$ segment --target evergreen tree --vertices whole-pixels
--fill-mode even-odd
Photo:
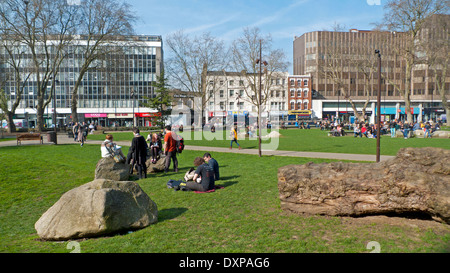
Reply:
[[[169,87],[167,84],[167,78],[165,78],[164,70],[162,70],[160,76],[157,76],[157,81],[152,83],[152,85],[154,88],[154,98],[144,98],[148,101],[143,105],[153,109],[157,109],[158,112],[161,113],[161,116],[155,117],[156,125],[163,129],[166,121],[170,112],[168,109],[171,105],[172,102],[171,97],[169,94]]]

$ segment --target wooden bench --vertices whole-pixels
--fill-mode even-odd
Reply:
[[[40,140],[40,143],[43,144],[43,139],[40,133],[26,133],[22,134],[17,134],[17,145],[20,145],[21,143],[21,141],[32,140]]]

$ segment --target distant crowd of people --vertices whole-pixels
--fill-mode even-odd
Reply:
[[[381,125],[380,132],[381,135],[389,134],[392,138],[396,137],[397,132],[401,132],[405,139],[411,138],[412,132],[419,130],[423,130],[425,138],[431,138],[433,133],[441,128],[442,123],[439,119],[437,123],[430,120],[426,122],[416,122],[410,123],[403,121],[395,120],[390,121],[386,121]],[[343,129],[346,127],[350,129],[351,126],[353,126],[353,136],[358,137],[377,138],[377,124],[370,124],[366,122],[357,122],[351,125],[342,123],[332,123],[328,121],[320,121],[318,124],[321,130],[330,130],[330,135],[335,136],[344,136],[348,133]]]

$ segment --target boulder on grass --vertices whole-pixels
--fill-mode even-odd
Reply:
[[[150,157],[146,162],[147,169],[147,173],[150,173],[163,172],[165,167],[165,156],[162,155],[156,162],[157,163],[152,163],[152,161]]]
[[[279,168],[278,173],[278,186],[282,209],[308,215],[357,216],[386,214],[391,215],[426,215],[436,220],[450,224],[450,150],[435,148],[405,148],[400,150],[395,158],[378,163],[347,163],[339,162],[318,164],[292,165]]]
[[[67,240],[101,236],[131,230],[141,229],[157,222],[158,211],[157,206],[140,187],[137,183],[129,181],[115,181],[102,179],[98,179],[66,192],[54,205],[47,210],[35,224],[35,228],[40,238],[46,240]]]
[[[95,179],[107,179],[117,181],[128,181],[130,177],[130,165],[123,163],[116,163],[113,158],[109,157],[104,157],[99,160],[96,166],[95,175]]]

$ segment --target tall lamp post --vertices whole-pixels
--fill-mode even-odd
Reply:
[[[380,162],[380,143],[381,123],[381,55],[379,50],[375,50],[375,54],[377,54],[378,58],[378,83],[377,104],[377,141],[376,158],[376,162]]]
[[[54,144],[57,145],[57,123],[56,104],[56,92],[55,83],[58,82],[58,83],[60,82],[53,77],[49,77],[52,81],[51,91],[53,99],[53,113],[52,122],[54,126],[54,136],[55,134]]]
[[[135,106],[134,99],[134,95],[135,93],[133,88],[131,91],[132,105],[133,109],[132,120],[132,126],[134,129],[135,125],[135,112],[134,108]]]
[[[259,59],[256,60],[256,64],[259,64],[259,87],[258,112],[258,130],[259,150],[259,157],[263,156],[262,155],[261,150],[261,133],[262,135],[261,126],[261,117],[262,97],[262,75],[261,77],[262,69],[262,65],[263,63],[266,67],[268,63],[266,61],[262,61],[262,41],[260,38],[260,54]]]

